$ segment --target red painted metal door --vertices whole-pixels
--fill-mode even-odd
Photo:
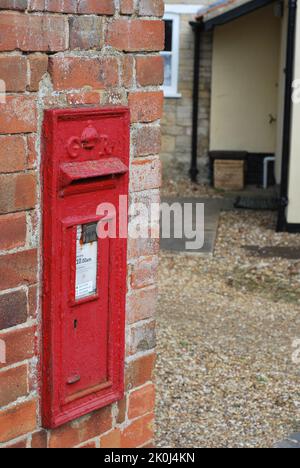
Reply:
[[[43,277],[44,281],[43,304],[43,357],[42,361],[43,387],[43,423],[45,427],[53,428],[122,398],[123,394],[126,275],[126,258],[127,242],[124,236],[101,238],[97,237],[97,228],[103,223],[118,226],[120,215],[119,208],[119,197],[128,194],[129,146],[129,112],[127,108],[57,110],[45,112],[43,139],[44,143],[43,162]],[[114,213],[109,219],[99,212],[99,204],[109,204],[115,207]]]

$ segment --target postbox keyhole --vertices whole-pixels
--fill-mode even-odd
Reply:
[[[78,320],[76,320],[78,319],[74,320],[74,329],[77,329],[78,325]]]

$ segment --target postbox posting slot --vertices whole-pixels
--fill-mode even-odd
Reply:
[[[67,163],[61,165],[61,189],[70,185],[85,183],[90,181],[94,181],[100,178],[109,177],[126,174],[128,172],[128,168],[119,158],[111,158],[107,159],[103,159],[94,161],[88,161],[76,163]]]

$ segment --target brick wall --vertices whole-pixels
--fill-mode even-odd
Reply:
[[[0,105],[0,336],[6,346],[6,364],[0,364],[0,448],[9,447],[47,448],[64,447],[140,447],[153,443],[154,403],[155,326],[156,276],[158,261],[158,241],[129,241],[126,372],[126,396],[124,400],[52,431],[45,431],[41,426],[39,379],[39,369],[41,314],[41,207],[40,166],[41,162],[40,137],[44,108],[130,104],[132,115],[131,140],[131,201],[159,201],[160,173],[160,131],[159,120],[162,114],[163,96],[160,87],[162,80],[162,65],[158,51],[163,49],[162,0],[40,0],[0,0],[0,79],[5,81],[7,90],[6,103]]]
[[[193,107],[193,78],[194,56],[194,36],[189,22],[194,19],[192,15],[180,15],[180,46],[178,91],[182,96],[179,98],[166,98],[164,117],[162,123],[162,160],[165,168],[165,172],[169,177],[171,173],[174,178],[182,178],[183,174],[187,175],[190,167],[191,152],[192,111]],[[207,159],[209,148],[210,95],[211,89],[212,43],[212,36],[210,33],[202,34],[201,45],[200,82],[199,101],[198,152],[200,173],[198,178],[202,182],[208,182],[208,174]],[[203,1],[203,5],[209,2]]]

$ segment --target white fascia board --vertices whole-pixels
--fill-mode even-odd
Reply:
[[[200,4],[198,5],[178,4],[165,4],[165,13],[186,14],[196,15],[200,10],[205,9],[205,6]]]

